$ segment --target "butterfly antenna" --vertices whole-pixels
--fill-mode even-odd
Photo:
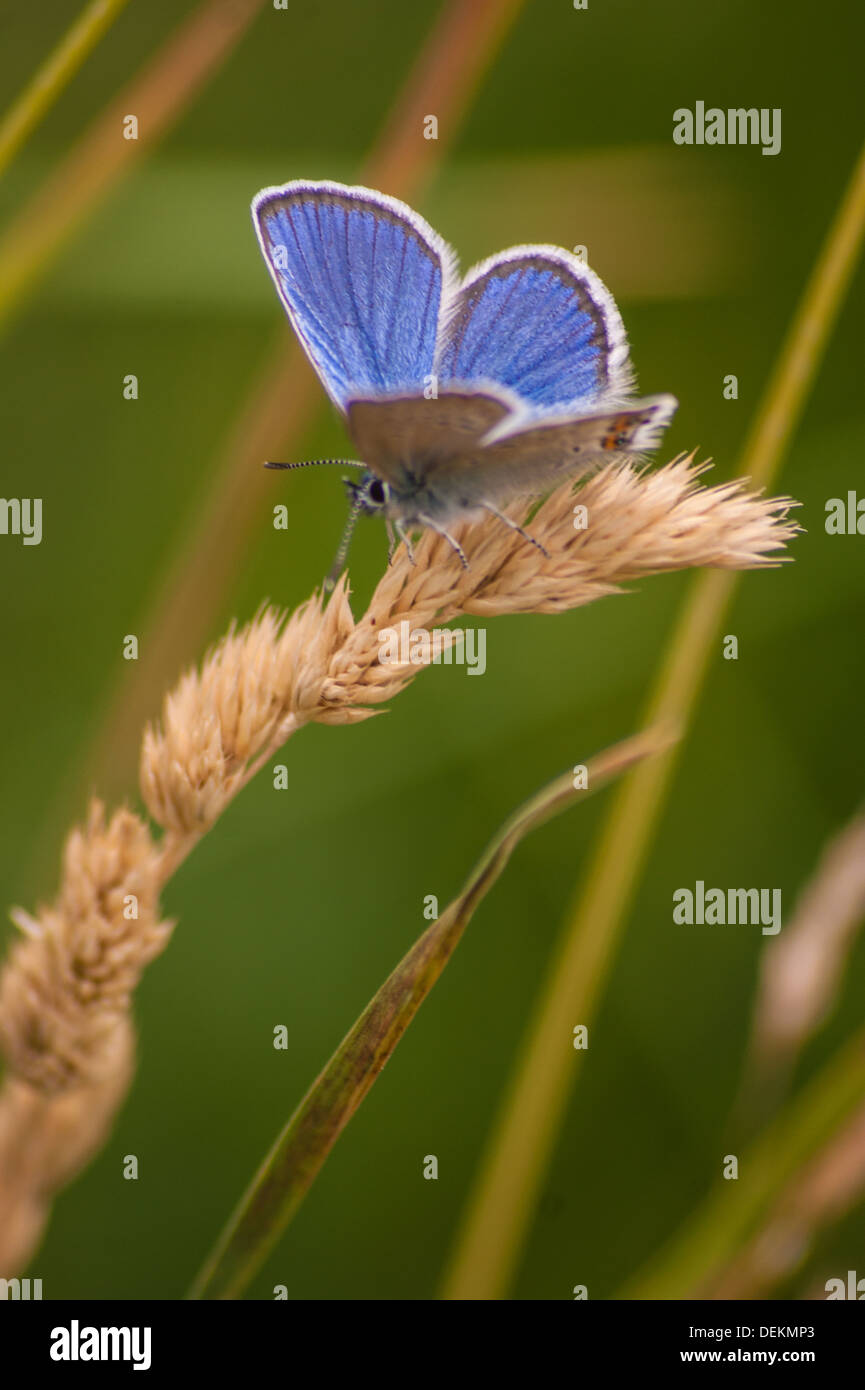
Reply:
[[[365,469],[366,465],[360,461],[329,458],[288,463],[282,462],[268,461],[264,463],[264,467],[271,469],[290,470],[314,466],[338,466],[342,467],[351,466],[358,468]]]
[[[331,592],[343,567],[351,539],[361,507],[359,500],[352,500],[346,524],[334,561],[328,574],[324,581],[324,592]]]

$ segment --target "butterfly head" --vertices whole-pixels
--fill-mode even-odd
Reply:
[[[367,471],[357,480],[350,478],[343,479],[353,509],[368,514],[385,514],[388,508],[391,490],[388,484],[371,472]]]

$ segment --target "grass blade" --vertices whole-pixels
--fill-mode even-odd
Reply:
[[[738,1180],[720,1181],[672,1244],[624,1287],[619,1296],[625,1299],[684,1299],[710,1296],[705,1286],[720,1273],[755,1228],[785,1184],[835,1132],[865,1099],[865,1035],[861,1031],[838,1053],[779,1116],[741,1159]]]
[[[193,1298],[234,1298],[243,1291],[296,1212],[344,1127],[358,1108],[447,963],[475,909],[503,871],[515,846],[534,828],[669,742],[669,736],[653,729],[603,752],[588,765],[588,790],[575,790],[570,772],[554,780],[516,812],[493,839],[458,896],[416,942],[376,994],[307,1093],[274,1144],[192,1288]]]
[[[0,236],[0,331],[7,326],[20,303],[119,180],[178,119],[227,58],[264,5],[264,0],[204,0],[176,29],[133,79],[91,124],[63,160]],[[135,141],[117,138],[126,112],[136,113],[141,132]]]
[[[677,748],[666,754],[637,768],[622,784],[610,809],[587,882],[569,917],[564,945],[547,983],[473,1195],[445,1285],[445,1297],[487,1299],[503,1296],[510,1284],[530,1224],[577,1069],[559,1044],[564,1016],[588,1024],[595,1013],[676,764]],[[864,147],[795,315],[743,452],[740,473],[765,487],[774,479],[787,443],[800,416],[856,263],[865,230],[865,151]],[[735,573],[714,571],[697,576],[675,629],[648,708],[646,725],[668,722],[686,731],[695,710],[713,643],[739,580]]]
[[[39,68],[0,124],[0,175],[4,172],[28,137],[62,93],[103,35],[127,4],[129,0],[89,0],[76,20]]]

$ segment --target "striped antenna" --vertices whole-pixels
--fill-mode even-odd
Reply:
[[[314,466],[338,466],[342,467],[351,466],[358,468],[365,469],[366,465],[359,461],[343,459],[319,459],[315,460],[288,463],[270,461],[264,462],[264,467],[271,469],[290,470]]]

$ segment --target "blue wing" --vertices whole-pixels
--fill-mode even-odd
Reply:
[[[405,204],[371,190],[328,182],[295,181],[279,188],[264,188],[253,201],[252,213],[263,254],[298,338],[332,399],[342,410],[350,394],[420,388],[432,371],[443,296],[452,294],[454,255],[440,237]]]
[[[633,387],[625,329],[614,300],[599,278],[577,258],[556,247],[524,246],[511,249],[487,260],[470,272],[446,309],[446,320],[438,350],[437,371],[440,382],[485,380],[496,382],[516,392],[529,406],[539,409],[577,409],[626,400]]]

